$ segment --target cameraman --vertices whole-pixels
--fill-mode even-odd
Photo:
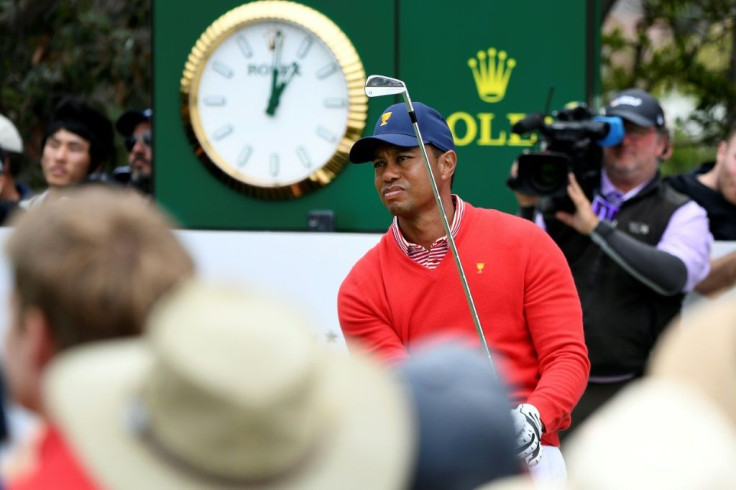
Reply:
[[[572,414],[571,431],[628,382],[640,376],[659,334],[680,311],[683,295],[708,274],[710,249],[712,240],[705,211],[693,201],[661,182],[657,166],[671,154],[669,137],[662,108],[654,97],[641,89],[628,89],[616,95],[605,108],[605,116],[619,116],[624,122],[625,135],[619,144],[603,148],[603,167],[599,187],[593,191],[592,204],[571,172],[567,193],[574,206],[572,212],[558,211],[543,217],[538,213],[532,218],[544,226],[566,256],[575,280],[583,308],[585,337],[591,363],[591,373],[586,391]],[[539,197],[524,195],[516,191],[523,215],[530,216],[530,206],[540,205]]]

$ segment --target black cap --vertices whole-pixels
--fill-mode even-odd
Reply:
[[[102,111],[79,99],[65,97],[58,104],[46,128],[41,147],[45,146],[47,138],[61,129],[74,133],[90,142],[90,165],[88,169],[89,174],[97,169],[99,165],[112,160],[114,151],[114,132],[112,123]]]
[[[665,128],[665,122],[664,112],[657,99],[647,92],[641,89],[632,88],[622,91],[612,98],[605,109],[605,116],[617,116],[625,120],[642,127],[648,127]]]
[[[144,122],[150,122],[152,117],[152,110],[149,108],[142,110],[128,110],[121,115],[116,122],[115,126],[117,130],[122,136],[126,137],[131,135],[139,123]]]

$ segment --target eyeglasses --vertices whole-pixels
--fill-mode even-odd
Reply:
[[[125,139],[125,146],[128,152],[132,151],[132,150],[135,145],[139,140],[149,148],[152,146],[152,136],[151,132],[145,132],[139,135],[132,134]]]

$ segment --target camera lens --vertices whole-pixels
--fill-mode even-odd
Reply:
[[[565,188],[567,181],[567,165],[559,165],[559,162],[543,160],[530,176],[532,186],[542,195],[546,195],[553,194],[561,188]]]
[[[552,196],[565,195],[568,179],[567,175],[570,167],[570,159],[566,154],[555,152],[526,154],[519,157],[518,176],[523,190],[530,194],[544,196]]]

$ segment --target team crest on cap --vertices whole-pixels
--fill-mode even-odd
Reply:
[[[387,112],[381,115],[381,122],[380,126],[385,126],[392,115],[392,112]]]

